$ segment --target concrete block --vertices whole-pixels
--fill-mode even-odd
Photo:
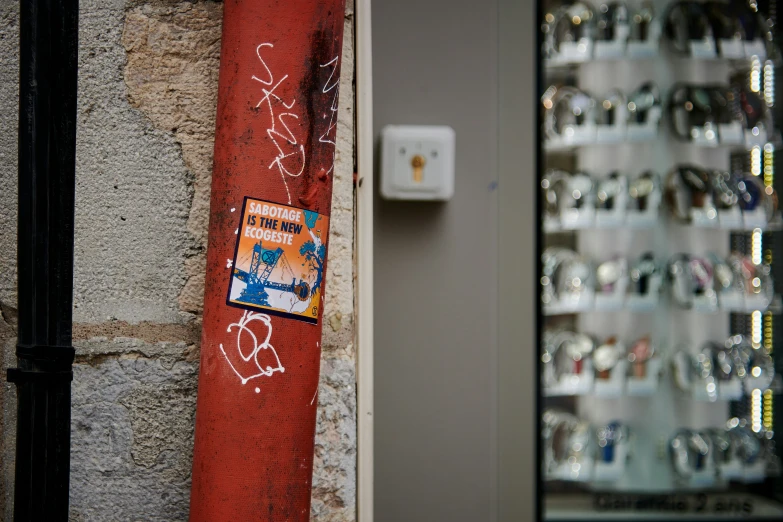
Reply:
[[[161,521],[187,520],[197,375],[197,364],[179,361],[169,365],[158,359],[152,359],[135,353],[74,365],[72,429],[71,502],[72,519],[109,522],[118,520]]]

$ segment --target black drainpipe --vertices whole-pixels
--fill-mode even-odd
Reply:
[[[78,0],[21,0],[20,31],[20,93],[18,171],[18,339],[17,350],[18,368],[8,369],[8,381],[16,384],[18,396],[14,498],[14,518],[15,522],[67,522],[69,495],[71,383],[73,358],[72,333],[73,256],[78,29]]]

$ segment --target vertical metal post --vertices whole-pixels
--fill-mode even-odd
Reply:
[[[70,404],[73,356],[72,336],[73,251],[78,28],[78,0],[22,0],[20,22],[20,82],[18,244],[18,368],[8,369],[8,381],[16,384],[18,396],[14,509],[14,521],[68,521],[70,449]]]

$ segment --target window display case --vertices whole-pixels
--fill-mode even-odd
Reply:
[[[781,61],[776,2],[639,0],[619,1],[539,1],[539,221],[540,253],[539,353],[540,478],[544,520],[711,519],[783,519],[780,434],[783,415],[783,302],[783,221],[778,198],[781,175],[777,175],[783,116],[776,102]]]

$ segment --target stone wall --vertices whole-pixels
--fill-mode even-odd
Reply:
[[[77,349],[73,388],[71,519],[77,521],[170,521],[187,519],[199,351],[201,311],[221,30],[222,3],[213,1],[133,0],[81,0],[74,295],[74,343]],[[355,521],[356,472],[356,412],[353,272],[354,206],[353,1],[347,2],[328,274],[316,448],[312,519],[322,521]],[[16,203],[16,132],[18,95],[18,0],[0,0],[0,147],[0,345],[5,347],[5,367],[14,366]],[[11,520],[16,400],[13,387],[2,383],[0,500],[6,520]]]

